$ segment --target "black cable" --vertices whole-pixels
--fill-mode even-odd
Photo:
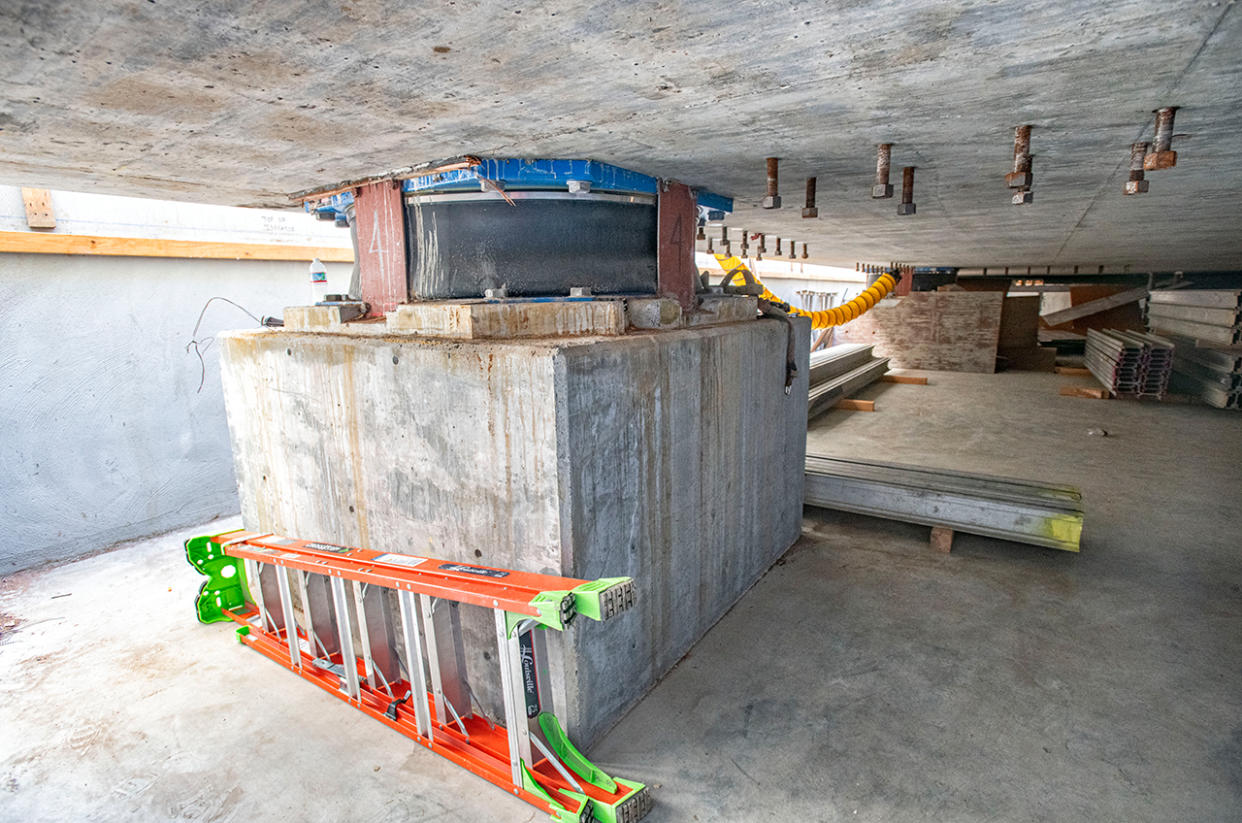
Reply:
[[[228,303],[243,312],[261,326],[264,325],[263,321],[239,304],[227,298],[220,296],[213,296],[207,300],[201,311],[192,333],[192,337],[186,346],[187,353],[193,352],[198,358],[200,362],[200,384],[196,392],[200,394],[205,383],[205,362],[203,354],[215,340],[214,336],[210,337],[205,341],[198,340],[198,334],[207,309],[214,301],[218,300]]]

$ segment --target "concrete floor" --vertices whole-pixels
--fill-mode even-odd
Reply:
[[[997,376],[933,374],[929,387],[883,384],[870,388],[878,413],[831,412],[812,427],[809,450],[1079,483],[1088,514],[1081,556],[960,535],[950,557],[929,552],[925,528],[809,510],[803,538],[592,753],[604,767],[654,785],[653,821],[849,820],[866,821],[1209,821],[1242,819],[1242,415],[1202,408],[1058,397],[1057,386],[1082,379],[1014,372]],[[200,579],[180,559],[180,532],[53,569],[7,578],[0,589],[0,820],[184,820],[528,821],[542,816],[291,676],[231,640],[227,627],[197,625],[189,608]],[[1090,427],[1105,427],[1108,438],[1087,436]]]

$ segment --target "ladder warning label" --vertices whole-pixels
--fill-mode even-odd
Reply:
[[[306,543],[305,547],[316,550],[332,552],[340,554],[344,554],[353,551],[352,548],[334,544],[318,543]]]
[[[438,568],[442,570],[452,571],[497,578],[502,578],[508,576],[509,572],[494,569],[479,567],[456,563],[443,563]]]
[[[372,558],[372,562],[380,562],[406,566],[415,566],[425,562],[426,558],[399,554],[390,554],[382,554]]]

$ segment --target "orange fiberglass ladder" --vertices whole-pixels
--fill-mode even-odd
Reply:
[[[360,549],[244,531],[194,538],[186,542],[187,560],[207,578],[197,599],[198,618],[205,623],[236,620],[238,640],[413,740],[543,810],[562,823],[633,823],[649,812],[651,801],[645,785],[606,775],[571,744],[552,707],[544,631],[561,630],[579,615],[602,622],[631,607],[635,593],[629,577],[588,581]],[[505,719],[504,727],[477,711],[466,672],[458,603],[491,608],[495,619]]]

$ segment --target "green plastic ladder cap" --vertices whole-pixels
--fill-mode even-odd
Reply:
[[[553,819],[562,823],[580,823],[585,819],[589,819],[587,813],[590,808],[589,802],[585,795],[566,790],[559,790],[559,794],[566,795],[577,803],[576,808],[572,809],[552,797],[535,779],[526,764],[522,762],[522,788],[548,802],[552,807],[550,815]]]
[[[610,793],[617,792],[617,783],[601,769],[596,766],[579,751],[567,737],[557,717],[549,712],[543,712],[538,715],[538,724],[552,750],[563,763],[583,780]]]
[[[606,620],[632,607],[635,599],[633,580],[628,577],[617,577],[600,579],[583,584],[572,590],[577,613],[596,621]]]

